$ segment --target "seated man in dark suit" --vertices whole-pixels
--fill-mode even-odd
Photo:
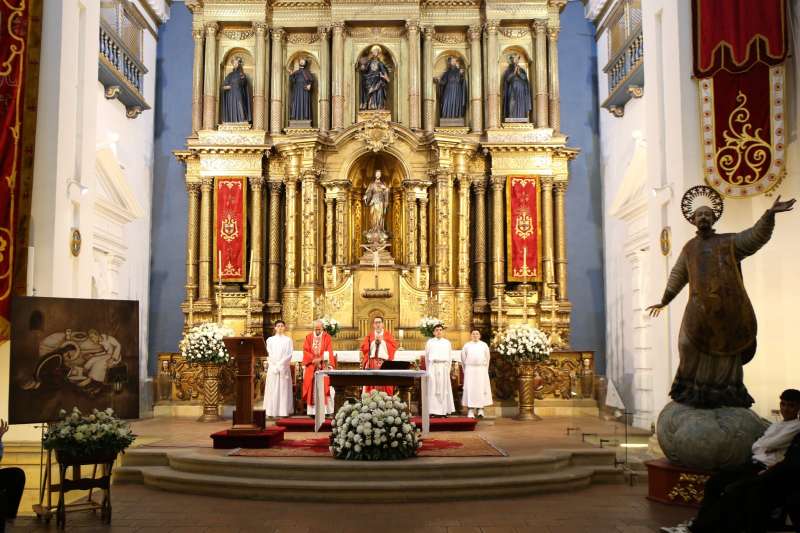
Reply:
[[[743,530],[745,518],[750,516],[752,510],[759,516],[761,507],[755,508],[746,499],[750,482],[755,480],[782,462],[793,439],[800,433],[800,391],[793,389],[787,389],[780,395],[780,411],[783,419],[769,426],[763,435],[752,446],[753,455],[750,461],[737,467],[723,470],[715,474],[706,482],[703,502],[698,513],[694,519],[674,527],[661,527],[661,533],[732,533]]]
[[[25,485],[25,473],[19,468],[14,467],[12,468],[0,468],[0,532],[5,530],[6,520],[12,520],[16,518],[18,509]],[[0,459],[2,459],[4,448],[3,449],[2,437],[8,430],[8,423],[0,418]]]

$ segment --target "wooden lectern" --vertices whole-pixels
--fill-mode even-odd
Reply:
[[[249,337],[225,337],[223,341],[228,351],[234,359],[236,364],[235,393],[236,410],[234,414],[233,427],[228,431],[232,434],[237,432],[250,433],[259,429],[253,422],[254,374],[254,365],[256,357],[266,356],[266,346],[263,336],[251,336]]]

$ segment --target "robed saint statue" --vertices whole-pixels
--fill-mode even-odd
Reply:
[[[234,59],[234,69],[225,77],[222,88],[222,123],[240,123],[252,121],[252,109],[251,107],[252,97],[250,85],[246,75],[243,69],[244,62],[242,57],[238,56]]]
[[[385,227],[385,216],[387,211],[389,199],[389,187],[381,180],[381,171],[376,169],[374,181],[367,187],[363,196],[367,217],[367,228],[364,234],[368,243],[384,243],[388,237]]]
[[[686,219],[697,228],[696,236],[684,246],[671,272],[661,302],[647,308],[653,318],[675,298],[685,285],[689,284],[689,298],[681,325],[678,342],[679,366],[670,391],[670,397],[676,402],[698,408],[739,407],[749,408],[754,402],[743,383],[743,366],[755,356],[757,323],[754,311],[744,286],[740,262],[757,251],[769,241],[773,231],[776,214],[792,210],[795,200],[781,202],[779,196],[753,227],[738,233],[717,234],[712,227],[722,214],[723,206],[721,196],[708,186],[695,186],[685,194],[681,206]],[[697,200],[704,200],[711,204],[696,206]]]
[[[503,115],[504,119],[528,119],[532,107],[530,87],[526,71],[519,64],[519,55],[511,55],[509,58],[509,64],[503,78]]]
[[[312,116],[311,99],[313,84],[313,75],[308,71],[306,59],[300,59],[298,63],[298,68],[290,74],[291,97],[290,104],[290,120],[305,121],[310,121]]]
[[[360,99],[359,110],[382,110],[387,108],[388,90],[390,80],[389,75],[389,69],[385,63],[381,60],[381,50],[380,46],[376,45],[371,48],[368,56],[364,56],[359,59],[359,70],[361,79],[360,90]]]
[[[434,78],[434,82],[438,84],[440,107],[440,118],[446,119],[463,118],[465,114],[466,104],[466,83],[464,71],[460,66],[456,57],[450,56],[447,61],[447,68],[440,78]]]

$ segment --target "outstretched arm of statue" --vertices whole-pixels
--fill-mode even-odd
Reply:
[[[648,307],[646,310],[652,318],[659,316],[661,310],[669,304],[688,282],[688,271],[685,253],[682,251],[676,263],[670,273],[664,293],[662,297],[661,303]]]
[[[779,195],[773,204],[760,218],[753,227],[736,234],[734,238],[734,246],[737,260],[741,260],[755,253],[770,240],[775,224],[775,214],[792,210],[796,199],[782,202]]]

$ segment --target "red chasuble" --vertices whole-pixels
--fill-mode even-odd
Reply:
[[[373,330],[363,341],[360,350],[362,355],[361,367],[364,369],[378,369],[383,365],[383,360],[377,357],[373,358],[369,358],[370,352],[370,347],[375,338],[375,334]],[[389,360],[393,360],[397,348],[397,344],[390,332],[384,329],[383,336],[383,341],[386,345],[387,352]],[[393,394],[393,386],[365,386],[363,391],[368,392],[372,390],[378,390],[383,391],[390,395]]]
[[[303,347],[303,361],[304,369],[302,399],[308,405],[315,405],[314,400],[314,375],[317,368],[312,361],[316,358],[321,357],[327,351],[329,354],[329,363],[331,367],[336,368],[336,362],[332,347],[332,337],[326,332],[322,333],[318,353],[314,351],[314,336],[313,332],[306,336]],[[324,377],[324,390],[329,391],[330,385],[329,377]],[[330,392],[326,392],[326,404],[330,398],[329,393]]]

